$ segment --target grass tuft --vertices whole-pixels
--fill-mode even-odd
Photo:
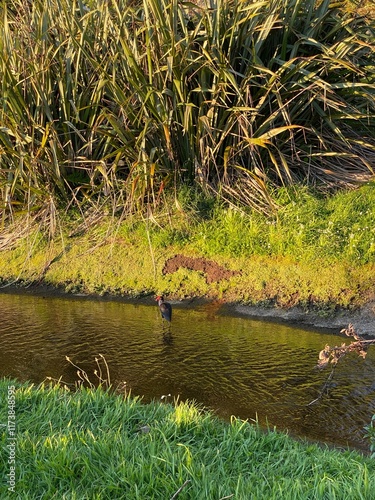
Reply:
[[[137,398],[117,396],[101,389],[82,388],[74,393],[52,385],[32,386],[2,379],[0,391],[5,394],[9,385],[16,386],[17,439],[16,494],[25,498],[108,498],[161,499],[170,498],[181,488],[179,498],[221,498],[233,495],[237,498],[261,498],[270,499],[276,496],[287,499],[304,498],[357,498],[370,499],[375,487],[375,468],[373,461],[355,452],[343,452],[293,440],[286,435],[274,431],[262,432],[256,425],[233,418],[230,424],[225,423],[191,403],[162,404],[156,402],[145,405]],[[0,409],[0,419],[6,422],[6,408],[3,404]],[[2,478],[7,474],[7,462],[1,461]],[[0,485],[2,497],[8,493],[4,479]],[[5,451],[7,435],[4,429],[1,439]]]

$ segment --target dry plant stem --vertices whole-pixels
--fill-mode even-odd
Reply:
[[[156,266],[154,253],[150,236],[149,225],[149,216],[147,216],[147,218],[145,222],[146,228],[147,238],[149,246],[151,259],[152,259],[154,274],[154,281],[156,282],[157,271]],[[143,214],[142,217],[144,220]]]
[[[95,361],[98,368],[94,370],[94,374],[98,379],[101,386],[108,390],[111,389],[111,383],[110,372],[108,364],[104,356],[99,353],[99,358],[95,356]],[[88,383],[91,389],[95,389],[95,384],[91,382],[87,373],[81,368],[73,362],[71,360],[67,355],[66,360],[73,366],[77,369],[77,374],[79,378],[78,385],[79,386],[84,382]],[[100,360],[102,360],[104,364],[106,372],[106,378],[103,378],[103,374],[102,369],[100,365]],[[49,376],[48,379],[52,380]]]
[[[47,376],[45,380],[51,382],[52,382],[56,385],[62,387],[67,390],[69,390],[69,386],[72,386],[72,388],[75,384],[67,382],[66,383],[63,379],[62,381],[62,377],[59,377],[59,379],[54,378],[49,376]]]
[[[95,387],[93,383],[90,380],[86,372],[79,367],[79,366],[72,362],[70,358],[67,356],[66,355],[66,360],[73,366],[76,368],[77,368],[77,374],[80,380],[77,385],[81,385],[81,383],[86,381],[89,385],[91,389],[94,389]]]
[[[177,497],[181,492],[191,481],[192,480],[186,480],[183,484],[173,495],[170,499],[171,500],[173,500],[177,498]]]
[[[99,371],[95,370],[94,373],[99,379],[101,384],[103,383],[108,388],[110,388],[111,384],[109,368],[105,358],[102,354],[98,353],[105,366],[106,370],[106,379],[103,378],[102,370],[100,364],[100,359],[95,357],[95,361],[97,364]]]
[[[82,384],[82,382],[87,382],[92,390],[96,388],[95,384],[90,381],[88,374],[77,365],[72,362],[70,358],[66,356],[66,360],[73,366],[77,369],[77,374],[79,378],[79,381],[75,383],[71,383],[64,381],[61,376],[59,379],[57,379],[49,376],[44,379],[62,387],[67,390],[71,389],[68,387],[80,387]],[[103,387],[107,390],[110,390],[112,387],[109,367],[104,355],[99,353],[99,358],[95,356],[95,361],[98,367],[99,368],[94,370],[94,374],[99,381],[99,386]],[[124,392],[125,396],[129,395],[130,391],[127,390],[127,386],[126,382],[121,382],[115,390],[117,393]],[[103,377],[103,373],[100,361],[104,363],[106,373],[105,374],[106,378]]]
[[[334,365],[330,374],[326,380],[322,389],[318,397],[316,398],[306,405],[306,406],[310,406],[319,401],[323,396],[326,391],[327,391],[328,394],[328,386],[331,381],[332,380],[334,375],[335,369],[337,365]]]

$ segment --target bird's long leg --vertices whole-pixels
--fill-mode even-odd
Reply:
[[[165,336],[166,333],[169,334],[171,333],[171,322],[167,321],[162,315],[162,331]]]

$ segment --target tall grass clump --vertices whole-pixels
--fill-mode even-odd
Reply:
[[[308,0],[278,0],[243,2],[238,0],[215,0],[196,4],[174,0],[117,0],[113,2],[56,0],[27,2],[2,0],[0,4],[0,82],[0,200],[4,222],[18,212],[43,210],[50,214],[60,205],[108,204],[112,211],[143,210],[145,205],[153,207],[163,204],[166,189],[197,181],[230,201],[250,205],[263,212],[271,212],[275,205],[269,186],[306,182],[328,187],[354,184],[371,176],[375,152],[374,118],[375,114],[375,24],[368,19],[348,13],[343,2]]]

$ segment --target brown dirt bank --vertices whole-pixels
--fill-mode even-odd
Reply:
[[[194,271],[199,271],[205,274],[205,278],[207,283],[219,282],[223,279],[228,279],[233,276],[240,275],[240,271],[235,271],[229,270],[220,265],[213,260],[209,260],[203,257],[190,257],[180,254],[178,254],[168,259],[165,264],[162,272],[164,275],[173,273],[182,267]]]
[[[342,329],[346,327],[351,323],[358,334],[375,338],[375,302],[372,302],[355,311],[339,310],[325,316],[318,312],[312,311],[306,311],[299,307],[285,308],[266,308],[259,306],[250,306],[239,304],[233,306],[234,311],[239,314],[259,318],[285,321],[289,323],[313,326],[317,328],[330,329],[334,330],[338,333]]]

